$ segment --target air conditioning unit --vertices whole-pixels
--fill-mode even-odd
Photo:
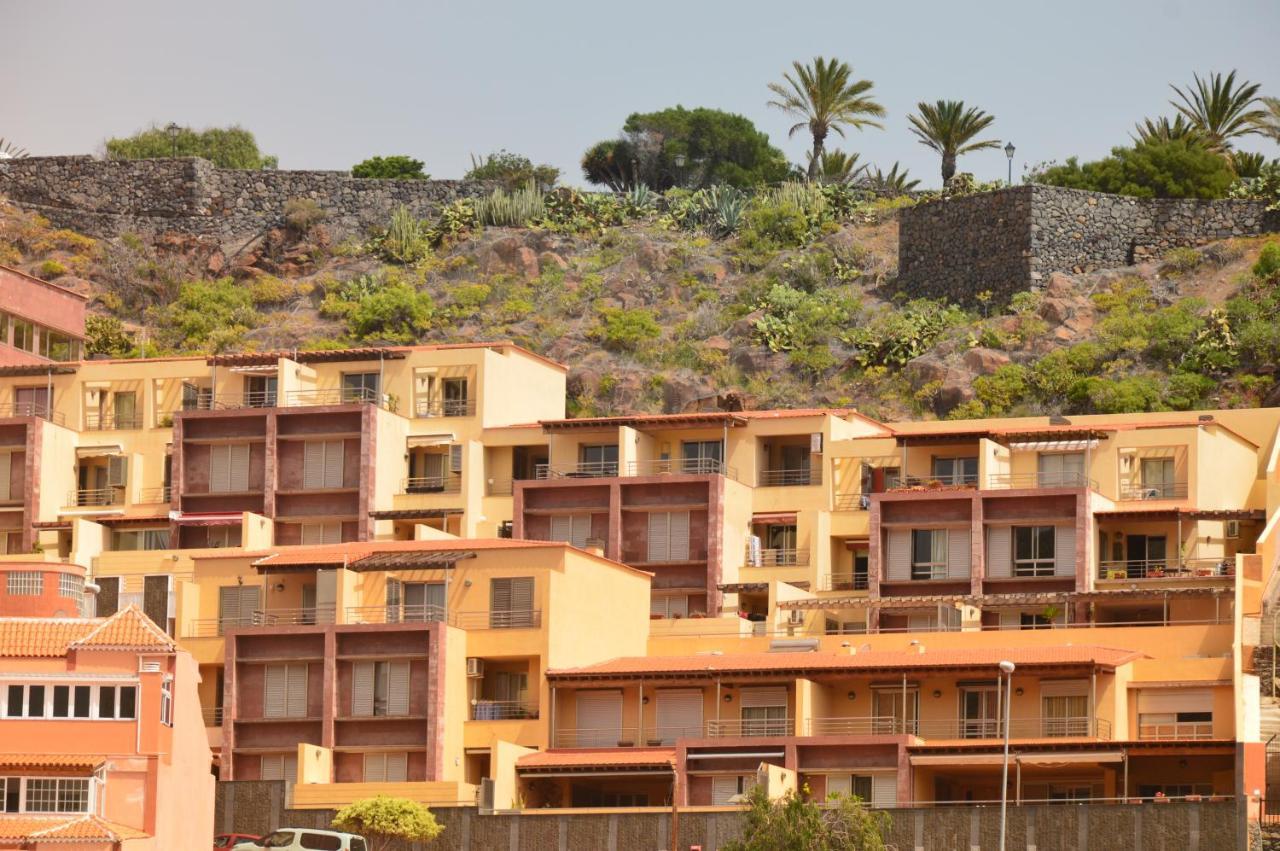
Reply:
[[[1224,526],[1224,534],[1226,538],[1231,539],[1239,538],[1240,530],[1239,520],[1231,519],[1233,520],[1226,520]]]
[[[158,673],[162,670],[159,662],[144,662],[141,666],[141,672],[146,673]]]
[[[484,660],[476,657],[469,657],[466,661],[466,676],[469,678],[481,678],[484,674]]]

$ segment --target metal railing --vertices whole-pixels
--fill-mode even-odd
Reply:
[[[1175,482],[1165,482],[1145,483],[1124,486],[1120,490],[1119,499],[1127,501],[1132,500],[1157,500],[1186,498],[1188,494],[1188,484],[1185,480]]]
[[[1098,579],[1105,580],[1122,580],[1195,577],[1224,577],[1232,575],[1234,571],[1234,560],[1225,558],[1181,559],[1169,559],[1104,561],[1099,564]]]
[[[386,396],[370,388],[330,388],[322,389],[291,391],[285,394],[285,406],[294,407],[333,405],[369,404],[385,407],[388,400]]]
[[[818,591],[844,591],[867,590],[869,586],[869,578],[867,573],[831,573],[819,576]]]
[[[474,611],[446,612],[443,607],[431,605],[411,605],[346,607],[346,624],[370,624],[444,622],[459,628],[472,630],[495,629],[527,629],[541,627],[541,610],[497,611]]]
[[[491,479],[486,482],[486,495],[491,496],[508,496],[513,494],[514,487],[514,483],[512,479]]]
[[[670,746],[680,739],[703,738],[703,727],[700,723],[693,725],[683,725],[652,727],[645,729],[641,744],[647,747]]]
[[[319,606],[304,608],[286,608],[254,611],[251,626],[300,625],[330,624],[336,622],[336,608],[331,606]]]
[[[570,478],[590,478],[617,477],[619,473],[619,464],[615,461],[602,461],[598,462],[581,462],[570,464],[538,464],[535,468],[535,479]]]
[[[113,487],[86,489],[79,489],[71,491],[68,497],[67,506],[72,507],[105,507],[123,505],[124,501],[124,491],[123,487],[111,486]]]
[[[870,506],[871,495],[864,493],[850,493],[846,494],[836,494],[834,497],[834,509],[837,511],[848,511],[869,510]]]
[[[222,707],[202,707],[202,715],[205,727],[218,727],[222,726],[224,712]]]
[[[17,417],[37,417],[61,425],[65,425],[65,415],[55,410],[48,403],[25,402],[5,405],[0,405],[0,418]]]
[[[444,621],[446,612],[443,607],[432,605],[400,605],[365,606],[349,607],[345,609],[346,623],[351,624],[421,623]]]
[[[475,398],[467,399],[433,400],[421,400],[416,403],[414,409],[414,417],[423,418],[458,417],[475,415],[477,406]]]
[[[974,474],[955,473],[955,474],[920,477],[916,476],[902,476],[897,481],[886,484],[886,491],[917,490],[937,490],[951,488],[976,488],[978,483],[978,476]]]
[[[402,494],[429,494],[436,493],[455,494],[460,492],[462,475],[452,473],[439,476],[410,477],[405,479],[402,484]]]
[[[994,474],[987,476],[986,488],[990,489],[1073,488],[1087,487],[1096,490],[1098,487],[1097,482],[1089,478],[1084,472],[1068,471],[1040,472],[1013,474]]]
[[[758,487],[821,485],[822,481],[822,466],[813,466],[806,468],[792,468],[770,469],[760,471],[758,477]]]
[[[1189,722],[1143,723],[1139,722],[1139,740],[1205,740],[1214,738],[1212,722]]]
[[[111,412],[91,411],[85,411],[85,430],[129,430],[142,428],[142,414],[124,414]]]
[[[713,458],[670,458],[628,462],[627,476],[678,475],[720,475],[737,479],[736,469],[725,465],[722,460]]]
[[[142,489],[139,494],[139,503],[146,504],[155,504],[171,502],[172,491],[171,486],[165,486]]]
[[[1008,722],[1009,737],[1015,739],[1058,738],[1087,738],[1107,741],[1111,740],[1111,722],[1107,719],[1088,716],[1058,718],[1054,717],[1014,718]],[[1006,723],[998,719],[978,718],[974,719],[940,720],[936,721],[926,720],[917,722],[914,734],[924,739],[993,739],[1004,738]]]
[[[638,740],[638,728],[631,726],[615,726],[617,727],[582,729],[556,730],[553,737],[556,748],[597,748],[636,747]]]
[[[786,548],[770,548],[758,550],[759,558],[758,563],[752,561],[752,554],[749,546],[746,552],[749,567],[805,566],[809,564],[810,557],[808,549]]]
[[[470,712],[470,720],[476,721],[493,720],[513,720],[536,719],[540,716],[537,704],[529,701],[504,701],[479,699],[471,701]]]
[[[457,628],[474,630],[487,629],[533,629],[541,626],[541,613],[539,609],[513,611],[479,611],[450,613],[448,622]]]
[[[761,737],[789,736],[795,733],[795,718],[743,719],[739,718],[708,721],[705,726],[705,734],[708,738]]]

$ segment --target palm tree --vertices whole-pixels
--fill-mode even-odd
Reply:
[[[1258,99],[1259,85],[1243,80],[1237,88],[1234,69],[1224,79],[1220,73],[1214,73],[1202,80],[1198,75],[1194,75],[1195,86],[1186,91],[1171,85],[1179,99],[1169,101],[1204,138],[1206,145],[1215,152],[1224,153],[1230,151],[1232,139],[1260,131],[1257,124],[1267,116],[1264,110],[1253,108]]]
[[[857,152],[850,154],[838,149],[823,152],[818,170],[817,179],[824,183],[841,184],[852,183],[869,168],[867,164],[858,164],[859,156]],[[811,152],[808,156],[811,166],[812,156]]]
[[[887,111],[870,95],[873,84],[870,80],[853,80],[851,66],[838,60],[816,57],[810,66],[793,61],[793,73],[783,73],[785,83],[770,83],[769,88],[777,97],[768,104],[802,120],[789,128],[789,137],[807,127],[812,137],[812,149],[808,165],[808,178],[813,181],[818,177],[826,138],[833,131],[844,138],[844,126],[859,129],[866,127],[882,128],[881,124],[868,117],[884,117]]]
[[[27,150],[7,141],[2,137],[0,137],[0,159],[11,159],[24,158],[28,156]]]
[[[913,179],[909,179],[909,170],[904,168],[899,172],[899,164],[896,160],[889,172],[882,172],[878,166],[867,173],[867,183],[870,188],[881,194],[898,196],[908,193],[917,187],[920,181]]]
[[[1179,114],[1171,121],[1166,116],[1155,120],[1146,118],[1135,126],[1138,135],[1130,137],[1137,143],[1164,142],[1182,139],[1187,141],[1198,140],[1200,136],[1200,131],[1186,120],[1185,116]]]
[[[1280,143],[1280,98],[1272,97],[1264,97],[1260,99],[1264,107],[1263,114],[1256,122],[1257,132],[1275,142]]]
[[[994,117],[977,108],[971,107],[966,109],[963,101],[952,101],[940,100],[933,104],[918,102],[919,115],[908,116],[912,131],[918,136],[921,143],[941,154],[942,158],[941,172],[944,184],[955,175],[957,156],[977,150],[999,147],[999,140],[993,139],[971,141],[993,123]]]
[[[1243,179],[1250,179],[1258,177],[1266,162],[1266,158],[1264,154],[1257,152],[1233,151],[1230,156],[1231,163],[1237,177]]]

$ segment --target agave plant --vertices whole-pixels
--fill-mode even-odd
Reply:
[[[656,195],[646,183],[637,183],[627,192],[625,198],[628,213],[634,217],[643,216],[652,210],[656,204]]]
[[[531,182],[525,187],[508,193],[500,189],[496,190],[488,197],[478,201],[476,205],[476,214],[479,221],[486,225],[512,227],[523,227],[535,220],[543,218],[546,212],[543,192]]]
[[[24,148],[18,146],[0,136],[0,159],[17,159],[29,157],[29,152]]]
[[[726,185],[713,185],[702,193],[702,219],[710,232],[719,237],[731,235],[737,231],[747,204],[747,196],[742,190]]]

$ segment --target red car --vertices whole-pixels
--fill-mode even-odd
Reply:
[[[223,851],[232,847],[238,843],[257,840],[261,837],[255,835],[234,833],[228,834],[220,834],[215,837],[213,847],[213,851]]]

